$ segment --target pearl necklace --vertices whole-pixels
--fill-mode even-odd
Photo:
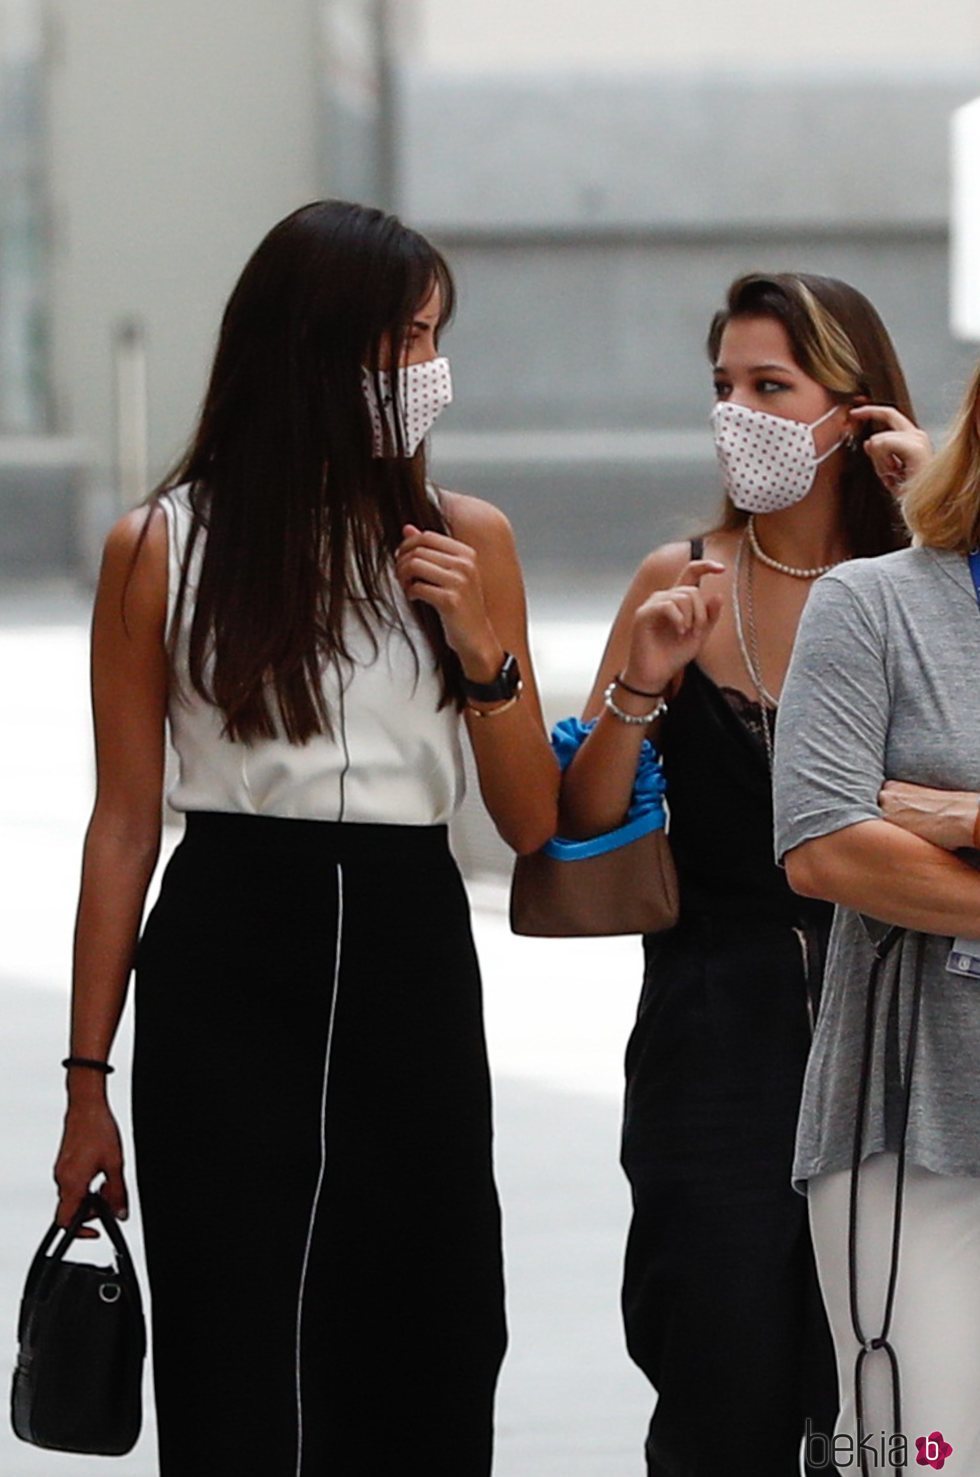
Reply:
[[[815,579],[833,569],[839,561],[835,561],[820,567],[812,568],[797,568],[778,561],[765,553],[758,541],[754,526],[754,515],[749,515],[746,526],[750,545],[755,556],[763,563],[784,574],[803,579]]]

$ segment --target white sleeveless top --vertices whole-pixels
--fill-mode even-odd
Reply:
[[[459,715],[452,702],[439,711],[440,675],[429,646],[415,624],[412,609],[392,571],[391,589],[409,632],[417,633],[412,642],[401,632],[373,623],[378,648],[376,656],[369,636],[352,610],[345,612],[345,637],[355,664],[335,660],[324,665],[322,682],[336,736],[316,735],[303,745],[290,744],[285,738],[259,739],[247,744],[222,736],[222,711],[192,690],[188,668],[189,632],[205,537],[199,534],[189,575],[170,686],[168,713],[172,741],[179,760],[179,774],[167,797],[177,811],[203,810],[349,822],[429,825],[447,822],[462,803],[465,785]],[[173,623],[182,559],[191,524],[190,488],[185,484],[161,498],[168,524],[168,637]]]

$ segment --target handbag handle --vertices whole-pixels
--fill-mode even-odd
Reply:
[[[90,1191],[83,1198],[69,1225],[62,1229],[55,1221],[43,1238],[29,1269],[25,1291],[41,1293],[41,1279],[53,1276],[52,1268],[62,1261],[69,1247],[76,1238],[82,1225],[94,1212],[116,1251],[119,1275],[140,1303],[138,1284],[128,1248],[114,1216],[107,1203],[98,1191]],[[47,1254],[60,1229],[64,1232],[52,1255]]]

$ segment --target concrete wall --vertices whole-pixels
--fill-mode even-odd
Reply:
[[[927,6],[917,0],[822,0],[819,5],[788,5],[782,0],[741,0],[735,5],[715,0],[651,0],[575,0],[392,0],[392,4],[410,9],[414,16],[415,60],[435,68],[478,73],[493,68],[542,72],[578,68],[686,70],[706,68],[770,69],[854,73],[898,64],[922,72],[938,68],[972,67],[980,73],[980,11],[973,0],[935,0]]]
[[[44,170],[44,136],[42,72],[44,44],[42,19],[35,0],[0,0],[0,433],[4,436],[36,435],[49,429],[47,382],[47,329]]]
[[[5,436],[0,439],[0,578],[11,576],[24,579],[60,574],[77,567],[85,517],[86,448],[67,439],[50,436]]]
[[[312,0],[241,4],[236,0],[51,0],[50,190],[53,222],[53,361],[57,429],[85,441],[91,449],[95,524],[103,524],[112,504],[114,423],[111,335],[121,319],[134,318],[146,324],[149,352],[150,466],[154,477],[175,457],[187,437],[202,393],[222,306],[246,258],[262,235],[281,215],[319,194],[318,78],[319,28]]]
[[[445,344],[453,362],[458,398],[433,435],[436,472],[445,480],[493,498],[515,518],[531,580],[561,577],[558,562],[625,571],[652,542],[690,530],[718,500],[707,422],[711,382],[703,347],[708,321],[733,276],[753,268],[810,270],[846,278],[871,296],[894,335],[923,423],[938,427],[947,420],[975,354],[953,342],[948,329],[948,128],[951,111],[977,91],[972,73],[917,79],[901,71],[849,78],[728,75],[477,74],[409,67],[401,85],[401,209],[448,248],[463,294],[458,322]]]

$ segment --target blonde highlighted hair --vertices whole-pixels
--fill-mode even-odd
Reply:
[[[751,273],[738,278],[728,289],[725,307],[713,316],[706,348],[712,363],[716,363],[725,327],[735,318],[769,317],[784,326],[798,367],[844,404],[861,398],[872,403],[893,405],[914,421],[915,416],[905,379],[889,334],[873,306],[865,296],[846,282],[813,274],[791,273]],[[879,480],[862,444],[873,428],[865,426],[845,454],[841,475],[843,532],[851,556],[872,557],[897,549],[908,543],[907,531],[891,491]],[[737,529],[745,523],[748,515],[725,498],[715,529]]]
[[[980,546],[980,368],[978,364],[946,443],[929,464],[909,482],[901,499],[901,511],[916,543],[947,551],[967,554]]]

